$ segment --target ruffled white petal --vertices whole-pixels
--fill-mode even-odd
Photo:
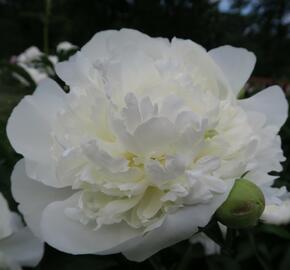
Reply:
[[[163,151],[168,148],[175,138],[176,134],[174,125],[168,119],[164,117],[154,117],[143,123],[137,127],[133,134],[130,134],[126,128],[123,122],[119,120],[114,120],[113,127],[119,139],[124,145],[128,151],[135,153],[145,155],[155,152],[155,153],[159,153]]]

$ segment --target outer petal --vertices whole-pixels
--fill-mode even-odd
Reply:
[[[235,96],[236,96],[245,84],[249,78],[254,68],[256,61],[255,55],[251,52],[245,49],[241,48],[237,48],[227,45],[213,49],[209,51],[209,55],[213,58],[216,63],[222,70],[230,85]]]
[[[17,263],[13,261],[5,254],[2,254],[1,252],[0,257],[0,261],[1,267],[4,267],[4,269],[15,270],[22,270],[21,266]]]
[[[17,152],[22,154],[26,157],[33,160],[43,159],[47,155],[45,151],[49,148],[49,132],[51,124],[55,118],[57,112],[62,105],[62,100],[64,93],[54,81],[47,79],[40,84],[32,96],[25,96],[22,100],[14,109],[8,121],[7,132],[9,138],[12,145]]]
[[[41,259],[43,255],[44,249],[44,244],[31,233],[27,227],[26,227],[13,234],[13,235],[0,241],[0,250],[12,260],[10,261],[14,261],[20,264],[20,265],[33,267],[37,265]]]
[[[233,184],[233,181],[229,181],[228,186],[228,190],[224,193],[220,195],[215,195],[214,199],[209,203],[185,207],[177,211],[176,213],[169,215],[162,226],[135,241],[123,254],[129,259],[135,261],[142,261],[149,257],[160,250],[188,238],[198,230],[198,227],[202,227],[206,225],[216,210],[224,201],[227,197],[230,190]]]
[[[8,236],[12,233],[12,230],[10,222],[12,217],[10,212],[8,206],[7,202],[1,193],[0,194],[0,211],[1,215],[0,220],[0,239],[4,238]]]
[[[99,32],[74,56],[68,61],[63,62],[56,65],[56,72],[65,82],[71,86],[78,86],[82,88],[89,85],[88,82],[95,84],[98,80],[98,74],[106,74],[105,77],[110,83],[111,91],[116,87],[116,92],[120,91],[120,83],[124,89],[133,90],[136,86],[144,88],[146,84],[153,82],[153,78],[156,78],[157,72],[154,66],[152,59],[156,59],[161,57],[169,43],[167,39],[156,38],[154,39],[138,31],[130,29],[121,29],[120,31],[110,30]],[[112,56],[116,60],[111,62]],[[142,62],[142,68],[140,68],[140,62]],[[129,66],[127,61],[130,61]]]
[[[136,30],[130,29],[121,29],[120,31],[110,30],[99,32],[80,50],[85,56],[93,61],[98,60],[102,60],[111,57],[111,55],[121,55],[125,51],[131,50],[134,51],[138,50],[142,50],[149,56],[153,58],[158,58],[162,55],[165,48],[169,46],[169,43],[167,39],[157,38],[153,39],[146,35]]]
[[[11,227],[13,231],[13,233],[18,231],[24,227],[21,217],[17,213],[13,212],[11,212]]]
[[[175,38],[173,38],[171,44],[171,48],[173,51],[173,55],[181,60],[186,68],[186,70],[192,70],[192,74],[194,74],[198,71],[195,78],[197,82],[201,78],[205,79],[201,85],[206,85],[206,88],[209,89],[217,94],[222,96],[226,95],[229,90],[228,83],[224,77],[225,77],[211,57],[209,57],[205,49],[191,40],[186,40]]]
[[[109,225],[104,225],[100,228],[96,230],[92,227],[87,226],[82,224],[78,221],[73,220],[66,216],[65,212],[67,208],[75,207],[78,202],[79,198],[78,196],[73,196],[64,201],[51,203],[44,211],[42,221],[42,229],[44,240],[52,246],[62,251],[73,254],[89,254],[102,253],[118,246],[140,235],[141,231],[130,227],[124,223]],[[114,249],[114,252],[120,252],[120,249]]]
[[[76,86],[79,92],[87,88],[93,87],[95,91],[99,88],[99,83],[100,77],[99,73],[89,60],[80,52],[79,52],[74,55],[67,61],[61,62],[56,64],[55,69],[58,76],[70,86]],[[73,91],[73,88],[70,89]]]
[[[37,181],[33,180],[26,175],[24,164],[24,160],[22,159],[16,164],[13,172],[11,177],[12,187],[12,192],[15,199],[20,204],[19,207],[20,212],[23,214],[26,222],[34,234],[41,237],[40,221],[44,208],[50,203],[54,201],[61,200],[65,199],[71,195],[71,191],[67,189],[57,189],[46,186],[41,183]]]
[[[239,101],[240,105],[244,108],[245,111],[252,111],[261,113],[266,116],[266,124],[274,126],[279,129],[285,122],[288,116],[288,103],[286,99],[282,89],[278,86],[271,86],[260,92],[252,97],[245,99]]]
[[[23,155],[28,162],[32,162],[35,166],[29,166],[26,168],[29,175],[34,178],[39,172],[38,163],[42,171],[47,167],[51,173],[51,169],[50,169],[52,161],[50,155],[51,134],[50,133],[52,124],[58,112],[63,106],[63,98],[65,94],[55,82],[49,79],[47,79],[40,83],[33,95],[24,97],[20,103],[15,107],[8,121],[7,128],[7,135],[14,149],[19,153]],[[43,174],[47,177],[37,178],[41,181],[49,185],[58,185],[57,180],[53,174],[47,172]]]

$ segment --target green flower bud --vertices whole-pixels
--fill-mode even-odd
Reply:
[[[265,201],[264,196],[262,192],[257,185],[250,181],[242,178],[236,180],[234,185],[228,197],[224,203],[220,206],[216,212],[216,217],[220,222],[228,227],[235,228],[245,228],[253,226],[257,224],[259,218],[263,212],[265,207]]]

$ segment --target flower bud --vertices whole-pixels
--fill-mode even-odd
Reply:
[[[216,217],[220,222],[228,227],[235,228],[244,228],[254,226],[257,224],[259,218],[263,212],[265,207],[265,201],[264,196],[262,192],[257,185],[250,181],[242,178],[236,180],[234,185],[228,197],[224,203],[220,206],[216,212]]]

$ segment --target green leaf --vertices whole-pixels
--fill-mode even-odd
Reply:
[[[273,225],[267,224],[263,224],[259,226],[259,230],[262,232],[274,235],[282,238],[288,240],[290,240],[290,232],[286,229],[280,226]]]
[[[14,72],[20,76],[28,82],[31,88],[35,88],[36,87],[36,83],[35,82],[26,70],[20,66],[13,64],[3,62],[1,63],[0,64],[0,68],[2,68],[6,69],[12,73]]]

